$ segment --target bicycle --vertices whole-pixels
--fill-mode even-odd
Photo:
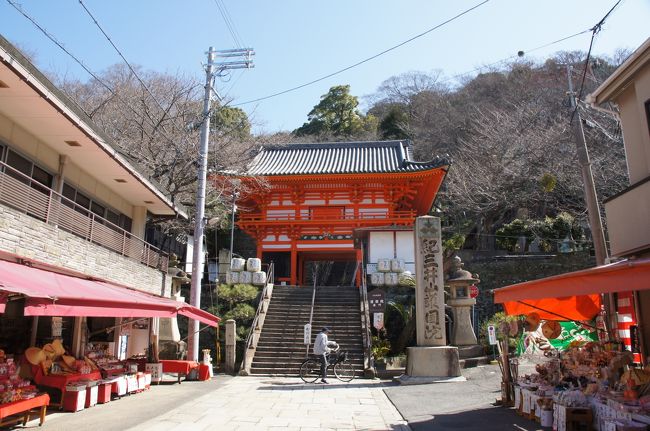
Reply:
[[[352,364],[348,358],[348,352],[339,352],[340,346],[337,346],[337,348],[328,354],[328,369],[332,367],[335,377],[339,380],[345,382],[349,382],[355,378],[355,372]],[[312,383],[321,377],[321,366],[320,357],[311,355],[312,356],[303,361],[300,367],[300,378],[306,383]]]

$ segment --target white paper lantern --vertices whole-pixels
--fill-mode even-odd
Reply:
[[[244,271],[245,269],[245,265],[246,261],[244,259],[240,258],[233,258],[231,261],[231,271],[237,272]]]
[[[376,272],[371,274],[371,285],[377,286],[381,286],[384,285],[384,273],[378,272]]]
[[[404,271],[405,271],[405,263],[403,259],[391,259],[390,264],[391,268],[391,272],[400,273]]]
[[[226,284],[232,285],[233,284],[238,284],[239,282],[239,272],[228,270],[226,273]]]
[[[266,281],[266,276],[267,278],[266,272],[262,271],[252,272],[252,284],[255,285],[264,285]]]
[[[252,273],[248,271],[241,271],[239,274],[239,283],[242,284],[251,284],[252,282]]]
[[[398,274],[393,272],[389,272],[384,274],[384,281],[385,285],[390,286],[397,286],[398,282]]]
[[[384,273],[386,272],[390,272],[391,265],[390,264],[390,259],[378,259],[377,266],[377,271],[380,272]]]
[[[261,260],[258,258],[248,258],[246,266],[246,270],[253,273],[260,271],[261,271]]]

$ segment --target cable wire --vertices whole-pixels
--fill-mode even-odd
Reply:
[[[10,5],[31,22],[35,26],[49,39],[54,43],[77,63],[91,76],[98,82],[103,86],[113,95],[115,95],[113,89],[106,84],[91,70],[80,60],[76,56],[66,49],[64,45],[60,42],[44,28],[39,24],[30,16],[18,5],[12,0],[6,0]]]
[[[581,99],[584,86],[585,78],[594,41],[595,37],[600,31],[605,21],[614,10],[621,2],[623,0],[618,0],[614,5],[600,21],[591,29],[592,33],[589,47],[586,59],[582,77],[580,87],[577,98],[579,100]],[[571,124],[578,109],[578,105],[576,102],[576,106],[573,111],[571,116],[570,123]]]
[[[78,64],[104,88],[134,114],[139,117],[150,121],[155,128],[156,124],[152,119],[139,112],[125,100],[112,88],[107,84],[94,72],[77,57],[73,54],[60,42],[33,18],[28,14],[17,4],[12,0],[6,0],[11,6],[27,19],[49,39],[71,58]],[[166,134],[166,130],[161,125],[162,129],[161,135],[170,142],[175,142]],[[144,131],[148,138],[152,138],[153,137]],[[77,102],[73,98],[73,102],[79,106]],[[89,115],[81,106],[82,111]]]
[[[439,24],[400,43],[371,56],[346,67],[311,81],[286,90],[281,91],[270,95],[250,100],[233,105],[234,107],[257,102],[268,99],[294,91],[308,86],[344,72],[354,68],[390,52],[430,33],[438,29],[472,11],[490,1],[491,0],[485,0]]]
[[[92,20],[97,27],[105,37],[127,66],[131,72],[136,78],[149,95],[156,103],[161,110],[164,111],[166,110],[153,94],[150,90],[146,84],[140,77],[135,70],[109,36],[104,30],[97,20],[85,5],[82,0],[78,0],[79,3]]]
[[[518,58],[520,54],[515,54],[510,56],[494,62],[490,63],[486,65],[480,66],[469,71],[454,75],[453,75],[448,78],[442,79],[442,82],[448,82],[474,73],[497,65]],[[553,45],[592,31],[590,28],[559,39],[531,49],[526,51],[521,51],[525,53],[530,53]]]
[[[222,0],[213,0],[220,13],[234,41],[238,49],[243,47],[242,40],[226,7]]]

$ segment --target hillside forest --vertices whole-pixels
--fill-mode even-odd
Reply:
[[[578,120],[568,98],[568,79],[573,80],[600,201],[626,187],[627,179],[622,133],[614,114],[586,106],[581,100],[607,78],[629,53],[621,50],[608,57],[591,57],[586,64],[584,52],[560,52],[540,63],[521,59],[498,68],[484,70],[474,76],[447,78],[440,72],[409,72],[387,78],[373,94],[361,97],[352,94],[349,85],[335,85],[306,113],[307,121],[295,130],[266,135],[251,134],[253,119],[227,101],[217,102],[211,114],[209,171],[240,170],[255,154],[261,144],[277,143],[410,139],[416,160],[424,161],[446,154],[454,161],[432,211],[443,218],[446,236],[454,247],[480,250],[496,248],[514,250],[518,245],[516,238],[538,239],[542,250],[551,250],[568,235],[579,246],[589,248],[588,223],[571,119]],[[191,213],[194,201],[201,109],[202,84],[184,76],[137,70],[146,88],[126,66],[116,65],[101,73],[99,81],[80,82],[55,77],[55,81],[115,142],[120,152],[129,158]],[[235,184],[226,182],[209,188],[206,213],[208,217],[221,220],[214,228],[228,228]],[[180,239],[191,230],[193,222],[153,220],[162,230]],[[281,107],[281,98],[274,101]]]

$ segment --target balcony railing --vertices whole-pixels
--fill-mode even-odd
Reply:
[[[283,222],[291,221],[295,223],[318,224],[326,221],[332,223],[346,224],[350,222],[369,221],[395,221],[412,222],[416,216],[416,211],[412,210],[400,211],[393,211],[385,209],[360,209],[357,214],[349,212],[340,212],[308,214],[304,214],[296,216],[292,213],[285,213],[262,214],[258,213],[246,214],[244,213],[239,215],[239,223],[254,223],[259,224]]]
[[[0,203],[50,224],[93,243],[135,260],[150,267],[166,270],[169,257],[158,249],[111,222],[95,214],[38,182],[7,165],[0,162]]]

